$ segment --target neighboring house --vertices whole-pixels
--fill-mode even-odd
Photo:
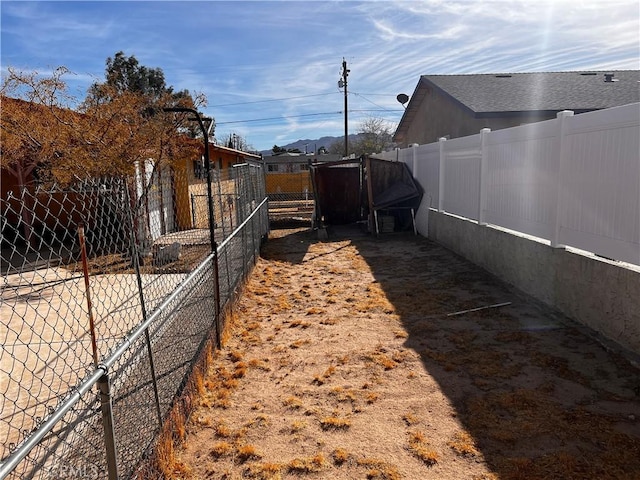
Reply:
[[[260,154],[255,154],[242,151],[220,145],[209,143],[209,154],[211,163],[213,167],[219,170],[229,168],[234,165],[250,162],[259,162],[261,158]]]
[[[590,71],[449,75],[425,75],[421,76],[393,138],[398,147],[436,142],[440,137],[453,138],[476,134],[483,128],[495,130],[555,118],[557,113],[563,110],[573,110],[576,114],[623,105],[640,101],[640,70]]]
[[[293,199],[300,199],[305,197],[311,195],[312,189],[311,181],[309,171],[309,162],[327,162],[336,161],[342,159],[341,155],[327,154],[310,154],[286,152],[277,155],[269,156],[265,156],[263,159],[266,171],[266,190],[270,198]]]
[[[206,173],[203,156],[198,159],[188,160],[179,166],[175,166],[174,183],[175,209],[177,213],[177,222],[180,229],[199,228],[207,228],[208,223]],[[227,206],[232,210],[235,201],[234,192],[234,182],[232,173],[221,173],[228,171],[235,165],[251,162],[260,162],[262,156],[227,147],[209,143],[209,157],[212,170],[211,179],[216,181],[220,178],[223,192],[213,191],[212,193],[226,195],[229,202]],[[215,210],[214,215],[219,218],[227,213]]]

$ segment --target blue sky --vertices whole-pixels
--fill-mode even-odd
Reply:
[[[142,65],[163,69],[168,86],[206,94],[209,105],[202,110],[216,119],[218,139],[233,132],[242,135],[253,148],[264,150],[301,139],[314,139],[326,135],[344,135],[343,94],[338,88],[343,56],[349,64],[349,132],[356,133],[362,120],[370,116],[384,118],[395,126],[402,116],[402,106],[395,100],[398,93],[412,94],[421,74],[488,73],[581,70],[640,69],[640,8],[637,0],[509,0],[313,1],[214,1],[41,2],[1,1],[1,67],[4,73],[9,66],[45,74],[62,65],[74,72],[68,78],[71,92],[82,100],[90,83],[104,79],[105,59],[121,50],[127,55],[134,55]]]

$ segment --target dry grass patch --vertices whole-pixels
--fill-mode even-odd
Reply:
[[[303,322],[303,321],[299,319],[295,319],[289,323],[289,328],[295,328],[299,327],[304,329],[309,327],[312,325],[308,322]]]
[[[287,295],[279,295],[276,300],[275,304],[273,306],[274,313],[278,313],[285,312],[291,310],[292,306],[291,303],[289,303]]]
[[[253,459],[258,459],[262,458],[262,454],[258,451],[256,447],[250,444],[244,444],[246,445],[241,445],[237,447],[236,453],[236,457],[240,462],[244,462]]]
[[[365,399],[366,403],[370,405],[374,403],[378,400],[379,396],[380,395],[374,392],[369,392],[365,395]]]
[[[393,332],[395,337],[396,338],[400,339],[401,338],[403,339],[408,338],[409,334],[404,330],[397,330]]]
[[[387,355],[383,353],[376,352],[368,356],[368,359],[375,364],[382,366],[386,370],[392,370],[399,364]]]
[[[222,389],[230,392],[239,386],[239,380],[235,378],[231,378],[231,379],[224,380],[221,385]]]
[[[292,409],[299,409],[303,407],[303,401],[299,397],[293,396],[289,396],[291,397],[287,397],[284,401],[284,405]]]
[[[336,398],[340,402],[352,402],[352,403],[356,402],[358,397],[358,393],[351,389],[346,389],[341,386],[336,386],[331,389],[330,394]]]
[[[239,335],[247,345],[258,345],[262,342],[261,341],[260,337],[248,329],[242,329],[244,330],[240,331]]]
[[[246,476],[252,478],[256,478],[260,480],[277,480],[281,478],[281,473],[284,468],[284,465],[280,463],[268,462],[260,463],[255,463],[250,465],[245,472]],[[228,478],[223,476],[222,478]]]
[[[454,436],[453,440],[449,441],[448,444],[458,455],[463,456],[474,456],[478,454],[474,439],[468,432],[464,431],[458,431]]]
[[[336,370],[335,366],[331,365],[321,374],[319,374],[315,375],[312,381],[313,384],[322,385],[334,374]]]
[[[335,325],[339,322],[338,319],[331,317],[327,318],[322,318],[319,323],[322,325]]]
[[[428,466],[432,466],[438,463],[439,456],[436,451],[431,448],[423,432],[419,431],[415,431],[409,433],[409,451]]]
[[[602,445],[601,449],[589,456],[590,464],[586,467],[581,462],[574,467],[576,472],[584,471],[590,472],[597,477],[597,464],[603,463],[611,466],[611,472],[616,468],[623,472],[628,472],[634,468],[640,473],[640,445],[635,438],[618,432],[614,428],[615,419],[607,415],[595,414],[582,407],[567,409],[538,390],[518,389],[513,391],[492,393],[470,399],[467,404],[468,423],[474,431],[480,431],[489,438],[505,444],[515,444],[537,438],[542,439],[552,438],[560,445],[568,443],[581,443]],[[543,472],[538,477],[554,477]],[[581,474],[577,476],[589,478],[593,475]],[[541,464],[536,460],[536,470]]]
[[[454,344],[460,348],[468,348],[473,342],[477,338],[477,334],[470,331],[462,331],[449,334],[447,337],[450,342]]]
[[[532,390],[519,390],[511,392],[498,392],[471,398],[467,401],[467,410],[470,425],[475,430],[482,431],[489,437],[504,443],[512,443],[525,436],[542,435],[552,433],[561,427],[561,413],[559,409],[559,405],[551,403],[537,392]]]
[[[235,349],[230,351],[228,355],[229,359],[233,362],[238,362],[242,360],[244,356],[244,353],[239,350]]]
[[[256,321],[252,321],[254,322],[251,322],[246,325],[246,330],[251,331],[259,330],[261,327],[261,326],[260,322]]]
[[[271,371],[271,368],[268,363],[268,359],[263,360],[254,358],[254,359],[249,360],[248,365],[251,368],[255,368],[267,372]]]
[[[243,362],[237,362],[235,366],[234,373],[233,371],[232,376],[234,379],[238,379],[244,377],[247,371],[247,367],[248,367],[247,363]]]
[[[415,414],[411,413],[407,413],[402,416],[402,418],[407,426],[412,426],[420,422],[418,418]]]
[[[320,315],[325,313],[326,311],[325,309],[318,307],[311,307],[306,310],[306,315]]]
[[[291,423],[290,428],[290,432],[293,433],[297,433],[306,428],[308,424],[305,421],[301,420],[296,420]]]
[[[227,438],[231,437],[233,433],[231,428],[227,425],[226,424],[222,422],[215,426],[215,433],[218,437]]]
[[[269,296],[272,292],[272,290],[266,285],[250,285],[245,289],[245,293],[249,295],[264,296]]]
[[[234,451],[233,445],[228,442],[224,441],[215,442],[210,451],[210,455],[215,458],[219,458],[224,456],[229,455]]]
[[[292,460],[286,465],[289,472],[300,474],[316,473],[322,470],[326,463],[325,457],[322,453],[318,453],[310,457],[304,458],[296,458]]]
[[[401,476],[395,466],[387,462],[375,459],[365,458],[357,461],[357,465],[368,469],[365,477],[370,480],[401,480]]]
[[[320,421],[320,425],[323,430],[347,430],[351,426],[351,422],[349,419],[335,416],[329,416],[321,419]]]
[[[339,466],[343,464],[348,461],[351,457],[351,455],[346,449],[342,448],[336,448],[332,453],[332,458],[335,465]]]
[[[395,312],[395,307],[389,300],[379,283],[373,283],[366,287],[365,297],[356,302],[355,307],[356,310],[363,313],[368,312],[381,312],[387,314],[391,314]]]
[[[402,349],[396,351],[391,355],[391,359],[395,362],[399,364],[404,363],[411,355],[409,351],[407,350]]]
[[[195,390],[199,396],[203,396],[206,392],[206,388],[205,384],[204,375],[200,369],[194,369],[193,376],[193,383]]]
[[[302,347],[311,343],[311,340],[307,339],[301,339],[290,343],[289,348],[293,349],[297,349]]]
[[[269,426],[270,424],[269,418],[266,415],[262,414],[243,424],[245,428],[250,429]]]

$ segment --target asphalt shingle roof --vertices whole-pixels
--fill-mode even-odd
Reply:
[[[436,87],[475,113],[483,113],[573,110],[577,112],[608,108],[640,101],[640,70],[624,70],[626,71],[556,72],[493,74],[448,75],[422,75],[421,81]],[[613,74],[613,82],[605,82],[605,74]]]

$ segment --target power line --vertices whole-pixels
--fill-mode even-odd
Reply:
[[[262,100],[234,103],[211,105],[206,108],[223,107],[228,106],[243,105],[261,103],[281,101],[294,99],[307,98],[311,97],[331,95],[335,94],[340,92],[328,92],[326,93],[314,94],[281,98]]]
[[[382,108],[383,109],[350,109],[351,112],[400,112],[404,112],[404,110],[399,110],[401,109],[394,110]]]
[[[333,112],[320,112],[307,114],[291,115],[286,115],[275,117],[270,117],[254,119],[250,119],[221,122],[216,122],[216,126],[221,125],[244,123],[249,123],[266,121],[281,120],[292,118],[310,117],[314,116],[333,115],[339,115],[343,113],[343,111],[337,111]],[[350,112],[385,112],[396,113],[403,112],[403,110],[375,109],[351,109]]]
[[[291,118],[308,117],[312,116],[333,115],[342,114],[342,111],[336,111],[334,112],[323,112],[307,114],[293,115],[255,119],[250,119],[233,121],[221,122],[216,122],[216,125],[234,124],[241,123],[245,123],[276,120],[281,120]]]
[[[374,105],[378,107],[384,111],[392,111],[370,100],[363,95],[355,92],[350,92],[357,96]]]
[[[383,93],[359,93],[360,95],[379,96],[390,96],[395,97],[396,95],[397,94]],[[352,91],[351,93],[356,93]]]

